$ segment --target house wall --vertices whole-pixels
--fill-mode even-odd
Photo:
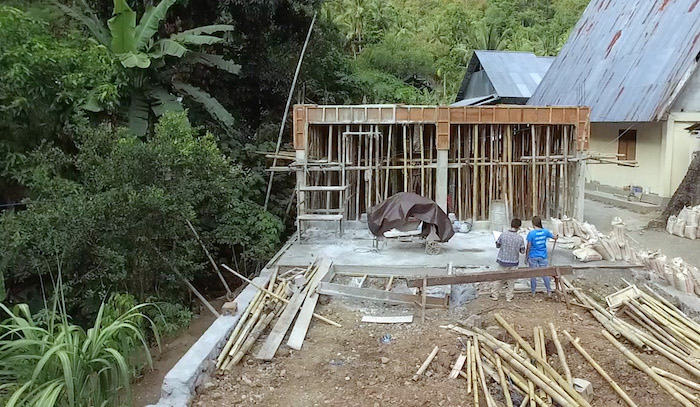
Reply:
[[[496,93],[495,89],[492,84],[485,71],[481,70],[472,73],[464,98],[464,99],[468,99],[476,97],[488,96]]]
[[[588,166],[587,182],[596,181],[602,184],[621,188],[632,185],[644,187],[645,192],[662,194],[662,187],[660,183],[659,170],[661,165],[662,127],[660,123],[591,123],[591,129],[590,152],[611,155],[618,154],[618,144],[617,140],[620,130],[628,129],[637,131],[636,154],[636,159],[639,163],[639,167],[630,167],[612,164],[595,164],[592,160]]]
[[[672,195],[680,184],[686,174],[694,153],[700,150],[700,138],[696,135],[685,129],[695,123],[700,122],[700,113],[677,112],[669,115],[668,125],[674,144],[670,146],[672,153],[672,159],[668,176],[670,176],[670,194]]]
[[[694,152],[700,150],[700,139],[685,129],[694,123],[700,121],[700,113],[681,112],[669,114],[666,121],[654,123],[591,123],[591,133],[590,152],[609,154],[617,154],[619,130],[637,130],[636,157],[639,167],[628,167],[611,164],[593,164],[588,166],[587,181],[596,181],[602,184],[622,188],[632,185],[643,187],[645,192],[658,194],[663,197],[670,197],[680,184],[686,173]]]

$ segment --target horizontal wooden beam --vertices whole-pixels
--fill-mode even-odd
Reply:
[[[397,278],[424,277],[438,277],[446,275],[447,265],[441,267],[401,266],[377,266],[343,265],[334,265],[333,268],[337,275],[343,275],[358,276],[367,275],[371,277],[388,277],[393,276]],[[453,265],[453,268],[480,269],[485,268],[483,265]]]
[[[435,277],[427,277],[427,286],[458,284],[506,280],[550,276],[557,276],[557,271],[560,276],[573,274],[573,267],[569,266],[551,266],[553,267],[535,268],[523,268],[512,270],[491,270],[476,272],[465,274]],[[422,287],[423,283],[423,278],[408,281],[408,287]]]
[[[420,304],[421,299],[421,295],[408,294],[368,288],[351,287],[340,284],[325,282],[320,282],[317,289],[318,293],[324,295],[337,296],[355,299],[368,300],[392,304],[411,304],[413,305]],[[440,298],[427,296],[427,308],[445,308],[445,298]]]

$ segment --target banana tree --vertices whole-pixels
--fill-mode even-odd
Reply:
[[[136,12],[131,9],[125,0],[114,0],[113,13],[105,27],[83,0],[82,10],[75,9],[56,2],[55,4],[67,14],[85,25],[95,38],[112,52],[131,79],[130,99],[126,113],[130,128],[136,135],[145,135],[148,130],[150,118],[159,116],[168,111],[182,111],[181,96],[186,96],[203,106],[206,111],[226,129],[231,129],[234,124],[233,116],[213,97],[205,91],[190,84],[181,83],[171,79],[175,75],[159,75],[172,60],[183,60],[190,63],[196,63],[220,69],[232,74],[239,74],[240,66],[219,55],[193,51],[191,47],[216,44],[224,40],[215,35],[234,30],[232,25],[207,25],[173,34],[166,38],[158,38],[156,34],[169,9],[177,0],[162,0],[155,6],[148,6],[138,22]],[[97,112],[104,110],[95,94],[91,94],[84,106],[86,110]],[[163,76],[169,77],[164,84]]]

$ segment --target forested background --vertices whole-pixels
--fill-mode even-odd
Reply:
[[[276,251],[293,226],[292,177],[277,176],[269,211],[262,210],[267,179],[263,151],[273,150],[295,67],[313,14],[318,17],[294,94],[294,103],[342,104],[365,103],[451,104],[474,49],[520,50],[555,56],[586,5],[586,0],[177,0],[63,0],[59,3],[42,0],[9,0],[0,5],[0,279],[0,297],[7,304],[27,303],[33,313],[47,306],[61,278],[66,311],[77,324],[89,324],[103,302],[115,297],[132,304],[154,302],[162,305],[150,314],[162,331],[173,332],[190,322],[194,301],[172,267],[210,295],[221,294],[221,286],[185,221],[192,222],[216,258],[251,275]],[[289,141],[289,122],[284,141]]]

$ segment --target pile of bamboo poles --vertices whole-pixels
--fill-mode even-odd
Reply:
[[[603,335],[609,341],[622,353],[627,357],[631,365],[646,373],[666,391],[683,405],[690,406],[700,398],[690,393],[699,390],[700,386],[697,382],[700,378],[700,325],[682,312],[648,286],[645,286],[649,292],[638,290],[640,296],[625,300],[620,308],[613,310],[606,309],[584,293],[565,282],[568,287],[583,304],[589,307],[592,314],[604,327]],[[658,353],[683,369],[695,379],[692,380],[668,373],[656,367],[650,367],[617,340],[622,337],[639,349]],[[621,317],[621,315],[629,318],[631,322]]]
[[[233,330],[217,360],[217,370],[222,371],[229,371],[250,351],[257,340],[272,323],[283,311],[294,291],[304,291],[318,269],[318,261],[306,268],[295,268],[277,276],[277,268],[273,273],[264,291],[259,290],[246,308]],[[304,285],[295,286],[293,282],[297,276],[303,276]]]
[[[481,329],[473,327],[469,329],[451,325],[445,327],[468,337],[465,347],[466,351],[466,366],[463,372],[460,366],[459,375],[467,379],[467,394],[473,394],[475,406],[479,406],[480,400],[484,399],[486,407],[494,407],[504,404],[509,407],[518,406],[574,406],[590,407],[589,402],[573,387],[573,380],[567,364],[565,355],[554,326],[550,324],[549,328],[552,340],[557,350],[556,357],[564,373],[558,372],[548,361],[556,355],[547,355],[545,328],[534,327],[532,344],[523,339],[500,315],[495,314],[496,320],[508,333],[515,342],[515,345],[503,342]],[[493,393],[503,393],[503,402],[497,402]]]

